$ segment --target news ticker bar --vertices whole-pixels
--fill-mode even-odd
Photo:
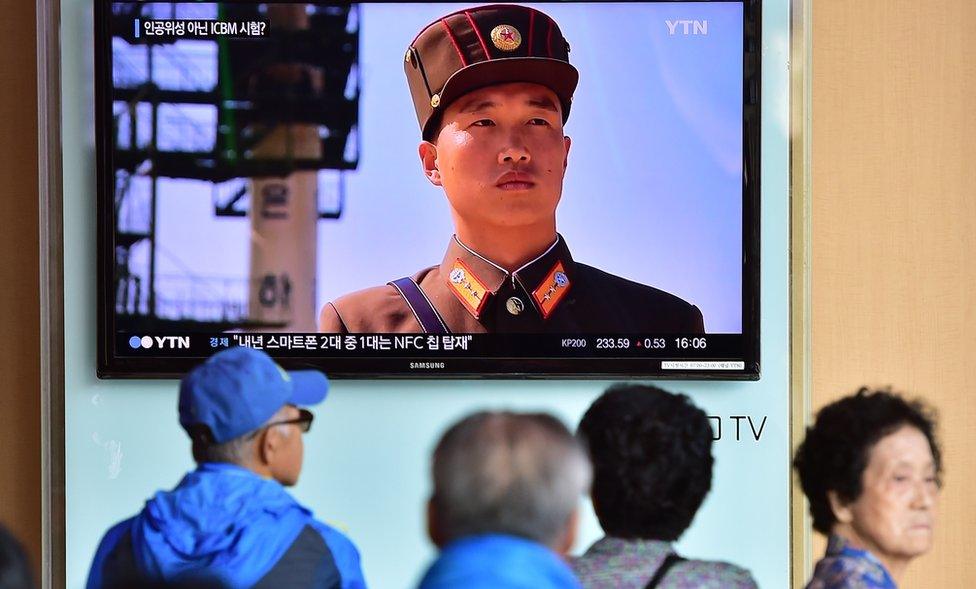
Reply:
[[[433,357],[438,358],[509,358],[514,357],[537,358],[654,358],[674,361],[661,368],[674,370],[703,369],[735,370],[743,368],[743,336],[733,334],[603,335],[499,334],[380,334],[248,333],[138,334],[121,332],[116,334],[116,355],[124,357],[205,357],[223,349],[240,346],[262,349],[275,356],[285,357],[356,358],[372,357],[381,358]],[[699,362],[700,366],[682,365],[690,361]],[[739,363],[728,368],[720,362]],[[719,363],[712,366],[709,361]]]

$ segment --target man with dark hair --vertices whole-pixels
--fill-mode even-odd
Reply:
[[[440,550],[439,558],[427,571],[420,585],[421,589],[529,589],[579,589],[579,584],[562,558],[571,547],[575,537],[578,504],[590,481],[590,468],[582,447],[561,422],[547,414],[522,414],[506,412],[481,412],[470,416],[453,425],[440,440],[434,452],[432,473],[434,490],[428,504],[428,533]]]
[[[321,308],[318,327],[324,332],[531,333],[703,333],[704,327],[701,310],[681,298],[575,261],[556,227],[556,210],[561,197],[571,142],[564,130],[580,74],[569,61],[570,46],[555,20],[531,7],[495,4],[453,12],[424,27],[408,48],[403,62],[422,137],[417,152],[426,178],[446,195],[455,229],[441,263],[384,285],[349,294]]]
[[[329,381],[318,371],[284,371],[265,352],[239,347],[219,352],[190,372],[180,383],[179,421],[192,439],[193,455],[198,464],[172,491],[158,492],[137,515],[112,527],[101,541],[88,578],[88,588],[138,586],[144,581],[212,580],[232,588],[255,587],[322,587],[350,589],[365,587],[357,549],[342,533],[316,520],[311,512],[294,500],[284,487],[295,485],[301,471],[303,452],[302,434],[310,429],[313,413],[298,407],[317,404],[325,398]]]
[[[672,545],[690,525],[711,486],[713,459],[711,453],[713,433],[706,415],[685,396],[672,394],[652,386],[638,385],[613,386],[592,404],[579,425],[579,436],[587,443],[594,474],[591,496],[594,510],[606,535],[574,562],[573,567],[585,588],[621,589],[694,587],[698,589],[749,589],[757,587],[748,571],[727,563],[684,559],[674,552]]]

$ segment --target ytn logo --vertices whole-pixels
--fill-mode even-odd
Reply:
[[[148,336],[138,337],[140,336],[132,336],[129,340],[129,344],[132,349],[150,349],[155,346],[161,349],[190,349],[190,338],[187,336],[156,336],[155,338]]]
[[[667,20],[665,21],[669,31],[669,35],[674,36],[675,34],[692,35],[708,35],[708,20]]]

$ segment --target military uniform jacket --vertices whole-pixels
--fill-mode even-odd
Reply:
[[[703,316],[697,307],[672,294],[616,276],[574,261],[562,237],[558,236],[556,242],[542,254],[513,272],[509,272],[468,248],[454,236],[440,265],[424,269],[409,278],[420,288],[413,303],[409,303],[401,281],[348,294],[323,307],[319,320],[320,331],[334,333],[420,333],[426,331],[461,333],[596,333],[691,334],[704,333]],[[430,330],[421,326],[432,322],[440,329]]]

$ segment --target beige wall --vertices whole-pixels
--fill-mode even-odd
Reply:
[[[36,565],[39,561],[41,537],[40,508],[40,401],[38,255],[37,129],[34,2],[22,0],[0,0],[0,155],[0,308],[5,312],[0,337],[0,518],[26,545]]]
[[[973,494],[976,481],[976,346],[976,32],[976,0],[818,0],[813,3],[812,369],[814,409],[862,384],[891,386],[927,398],[939,408],[947,474],[935,550],[915,563],[903,585],[908,588],[976,588],[976,499]]]

